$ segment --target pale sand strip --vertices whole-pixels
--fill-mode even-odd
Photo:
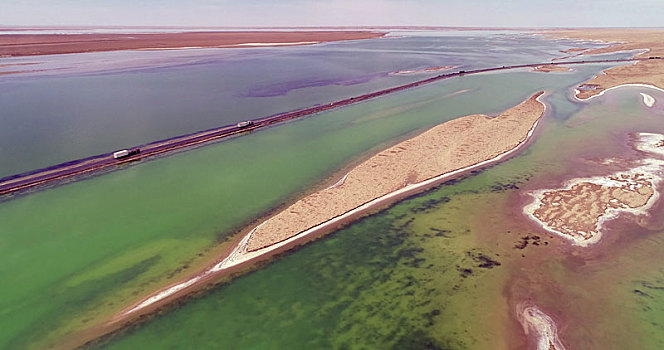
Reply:
[[[530,335],[534,333],[537,337],[537,350],[565,350],[564,346],[559,338],[556,324],[551,318],[535,306],[524,303],[519,305],[517,309],[517,315],[526,335]]]
[[[188,50],[193,49],[216,48],[225,48],[248,47],[263,47],[286,46],[291,46],[308,45],[319,44],[319,41],[304,41],[300,42],[286,42],[264,43],[255,42],[245,43],[232,44],[228,45],[208,46],[194,46],[172,47],[167,47],[161,48],[157,47],[151,48],[141,48],[135,50],[139,51],[153,51],[176,50]]]
[[[542,65],[532,68],[532,71],[537,72],[549,73],[550,72],[569,72],[573,70],[571,68],[559,65]]]
[[[518,106],[507,111],[495,119],[508,115],[516,109],[526,106],[533,109],[529,113],[534,121],[519,142],[511,148],[490,158],[462,168],[446,172],[421,182],[407,185],[402,188],[374,199],[343,214],[309,228],[286,239],[266,247],[251,252],[248,248],[249,242],[257,230],[261,228],[267,221],[262,223],[245,235],[231,253],[219,263],[195,277],[169,287],[146,299],[120,315],[120,317],[143,309],[191,286],[208,276],[231,268],[286,246],[315,232],[335,226],[354,216],[364,212],[379,204],[395,199],[412,192],[425,189],[468,171],[494,163],[510,156],[521,148],[532,136],[546,107],[540,100],[543,92],[536,94]],[[328,189],[336,188],[345,182],[350,173],[348,173],[339,181]],[[479,116],[468,116],[460,119]]]
[[[643,97],[643,102],[647,107],[652,108],[656,101],[655,98],[648,94],[642,93],[639,94]]]
[[[589,55],[640,50],[636,57],[644,58],[664,56],[664,30],[659,29],[653,30],[631,29],[587,29],[583,30],[561,30],[549,32],[550,35],[560,38],[601,40],[606,43],[614,44],[605,48],[595,49],[583,52],[583,55]],[[598,94],[610,88],[625,84],[644,84],[664,88],[664,60],[657,59],[636,62],[632,65],[614,67],[607,70],[601,75],[595,77],[584,83],[598,85],[597,89],[577,92],[577,98],[585,99]]]
[[[261,43],[257,42],[253,43],[243,43],[231,45],[229,46],[283,46],[302,45],[306,45],[317,44],[320,42],[316,41],[303,41],[301,42],[285,42],[265,43]]]
[[[658,87],[653,85],[636,83],[629,83],[627,84],[623,84],[602,90],[598,94],[585,98],[579,98],[578,96],[580,91],[576,88],[575,91],[574,98],[579,101],[583,102],[588,101],[596,97],[602,96],[605,92],[625,87],[637,87],[648,88],[656,90],[664,93],[664,89]]]
[[[302,199],[264,222],[254,233],[248,242],[248,250],[252,251],[267,247],[328,221],[364,204],[413,184],[419,183],[443,174],[470,166],[495,157],[519,145],[527,136],[528,132],[543,113],[545,106],[537,100],[541,92],[494,118],[481,115],[473,115],[460,118],[440,124],[413,138],[380,152],[350,171],[342,184],[317,192]]]
[[[664,134],[648,133],[643,132],[638,134],[639,141],[636,145],[637,149],[643,152],[652,153],[664,157]]]
[[[346,213],[311,228],[287,239],[264,248],[252,251],[248,249],[248,243],[253,234],[267,222],[261,223],[243,238],[238,245],[228,257],[213,267],[210,271],[215,272],[225,270],[268,253],[279,248],[283,247],[320,230],[335,226],[341,223],[346,219],[355,215],[360,214],[375,206],[387,201],[400,197],[405,194],[424,189],[441,182],[452,178],[464,172],[479,168],[501,160],[519,150],[519,145],[513,149],[488,160],[484,161],[472,166],[449,172],[419,183],[414,184],[410,184],[403,188],[373,200],[349,211]],[[522,144],[526,142],[532,135],[537,126],[538,120],[530,130],[526,139]]]
[[[165,47],[161,48],[157,47],[151,48],[143,48],[135,49],[135,51],[160,51],[177,50],[181,50],[202,49],[207,47],[197,46],[183,46],[181,47]]]

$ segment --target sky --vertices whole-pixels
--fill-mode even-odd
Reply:
[[[249,26],[253,27],[270,26],[366,26],[393,25],[470,26],[512,27],[572,27],[589,26],[664,27],[664,0],[447,0],[0,0],[0,26],[74,26],[79,25],[94,26]]]

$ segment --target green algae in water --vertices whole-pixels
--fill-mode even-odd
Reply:
[[[492,272],[490,267],[483,267],[466,252],[454,253],[454,249],[434,254],[426,250],[427,241],[451,240],[448,234],[466,238],[468,227],[440,227],[441,234],[415,230],[416,223],[428,215],[424,210],[441,210],[454,205],[444,191],[438,191],[401,204],[305,247],[261,269],[217,289],[208,295],[147,324],[136,332],[102,348],[237,348],[268,349],[301,348],[321,349],[380,348],[464,349],[478,341],[472,337],[463,338],[452,333],[447,336],[433,335],[434,325],[444,319],[454,328],[457,320],[453,318],[460,311],[458,305],[452,305],[446,295],[465,289],[477,275]],[[471,256],[484,256],[481,251],[472,251]],[[476,269],[472,276],[466,276],[468,269]]]
[[[560,245],[562,240],[515,219],[509,205],[531,182],[554,173],[564,175],[571,171],[579,154],[599,153],[614,140],[606,134],[623,134],[635,129],[664,132],[658,116],[633,103],[634,91],[616,91],[620,108],[607,107],[597,101],[570,117],[558,116],[545,120],[542,133],[533,145],[519,156],[468,178],[451,182],[401,203],[275,261],[265,268],[235,280],[186,305],[115,337],[101,348],[182,348],[193,347],[275,349],[283,348],[480,349],[512,348],[525,345],[510,342],[502,325],[513,323],[503,290],[515,280],[531,288],[536,301],[549,308],[558,306],[583,322],[582,326],[565,328],[562,334],[571,343],[583,348],[659,348],[664,338],[657,330],[662,321],[662,269],[664,256],[659,243],[662,230],[651,232],[651,238],[617,249],[606,256],[592,257],[580,264],[578,258],[561,250],[548,248],[550,242]],[[573,110],[561,94],[550,97],[556,108]]]
[[[213,250],[232,230],[300,192],[305,191],[347,163],[443,121],[467,114],[498,112],[517,103],[541,88],[554,89],[571,85],[597,71],[598,67],[567,75],[542,75],[525,72],[464,77],[389,96],[263,131],[255,134],[130,167],[121,171],[5,201],[0,208],[2,243],[0,247],[0,277],[11,287],[0,291],[0,324],[3,329],[0,346],[41,348],[63,335],[95,322],[155,289],[190,273],[208,259]]]

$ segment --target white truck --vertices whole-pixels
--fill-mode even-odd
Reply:
[[[243,128],[248,127],[254,124],[254,122],[250,120],[248,121],[246,121],[238,122],[236,126],[239,128]]]
[[[133,149],[126,149],[114,152],[113,154],[113,158],[116,159],[120,159],[141,153],[139,148],[135,148]]]

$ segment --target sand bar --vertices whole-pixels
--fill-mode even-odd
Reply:
[[[657,155],[664,158],[664,135],[660,134],[652,133],[640,133],[637,135],[640,141],[636,145],[636,149],[643,152],[650,153]]]
[[[375,199],[404,188],[409,185],[419,183],[445,173],[485,161],[516,147],[526,138],[529,131],[544,111],[544,105],[536,99],[543,93],[538,93],[517,106],[506,111],[497,117],[491,118],[484,115],[473,115],[460,118],[438,125],[415,137],[381,152],[359,165],[348,173],[341,184],[315,193],[297,202],[283,211],[272,217],[256,228],[248,242],[248,250],[253,251],[272,245],[334,218]]]
[[[565,30],[549,32],[549,34],[558,38],[598,41],[615,44],[608,47],[584,51],[582,55],[588,55],[638,50],[644,51],[636,56],[641,58],[658,57],[664,57],[664,30],[646,29],[584,29],[582,30]],[[580,87],[591,86],[591,89],[578,89],[575,96],[582,100],[598,95],[607,89],[627,84],[641,84],[664,88],[664,61],[657,59],[652,60],[640,61],[632,65],[620,66],[609,69],[602,74],[584,83]]]
[[[653,107],[656,101],[655,98],[648,94],[642,93],[639,94],[642,96],[643,102],[646,106],[650,108]]]
[[[535,200],[524,207],[524,213],[548,231],[570,240],[573,244],[585,247],[598,242],[602,236],[603,223],[623,213],[630,213],[636,215],[645,215],[659,197],[658,187],[662,180],[662,172],[664,168],[664,160],[653,158],[646,158],[641,161],[639,165],[628,170],[604,176],[572,179],[561,188],[540,190],[529,193]],[[655,155],[664,155],[664,135],[644,133],[639,133],[636,149]]]
[[[361,187],[368,188],[376,187],[375,176],[392,179],[397,177],[383,176],[384,167],[404,167],[394,175],[408,175],[413,168],[443,164],[434,175],[419,182],[404,184],[401,180],[394,183],[398,185],[395,190],[384,194],[355,207],[349,207],[340,215],[322,220],[320,216],[298,218],[301,222],[311,222],[310,227],[301,231],[289,230],[286,237],[283,232],[265,237],[275,242],[257,249],[250,249],[250,245],[257,233],[263,235],[265,226],[269,226],[273,218],[279,217],[281,213],[261,223],[242,238],[230,254],[218,263],[196,276],[160,291],[121,313],[115,320],[151,306],[184,290],[209,276],[264,256],[318,231],[333,228],[378,205],[424,189],[468,171],[503,159],[514,153],[531,137],[546,106],[537,99],[544,93],[539,92],[520,104],[493,118],[482,115],[471,115],[441,124],[411,139],[379,153],[352,170],[333,185],[315,194],[332,191],[337,195],[346,196],[349,190],[355,189],[357,185],[345,187],[351,177],[356,185],[361,180],[368,181]],[[436,159],[429,164],[421,164],[423,158]],[[474,156],[467,154],[483,147],[487,147]],[[406,147],[413,147],[407,152],[392,152]],[[466,143],[480,142],[476,147],[469,148]],[[338,198],[342,204],[352,203],[356,200],[346,201],[342,198]],[[432,153],[429,146],[440,147]],[[372,166],[377,163],[386,163],[378,168]],[[404,161],[403,155],[407,155],[413,159]],[[288,208],[283,213],[292,213]],[[313,214],[319,214],[322,210],[318,210]],[[274,221],[281,225],[284,221]],[[362,174],[367,170],[371,174]],[[499,138],[495,135],[505,136]],[[298,201],[294,206],[302,202]]]
[[[524,302],[517,307],[517,315],[526,336],[536,336],[537,350],[565,350],[565,347],[559,338],[556,324],[551,318],[537,307]]]
[[[533,71],[538,72],[567,72],[572,70],[571,68],[559,65],[543,65],[533,68]]]
[[[403,70],[392,72],[391,71],[390,75],[406,75],[422,73],[429,73],[449,70],[457,67],[455,66],[441,66],[437,67],[431,67],[419,69]]]
[[[386,33],[369,31],[231,31],[227,32],[201,32],[118,34],[22,34],[0,35],[0,57],[63,54],[121,50],[203,48],[213,48],[306,45],[324,42],[378,38],[383,37]]]
[[[656,86],[647,84],[631,83],[623,84],[604,89],[600,86],[595,84],[585,83],[581,85],[575,91],[575,99],[579,101],[587,101],[600,96],[609,91],[625,87],[636,87],[652,89],[657,91],[664,92],[664,89],[660,88]],[[584,98],[583,96],[587,95],[583,90],[596,90],[597,88],[600,92]]]

